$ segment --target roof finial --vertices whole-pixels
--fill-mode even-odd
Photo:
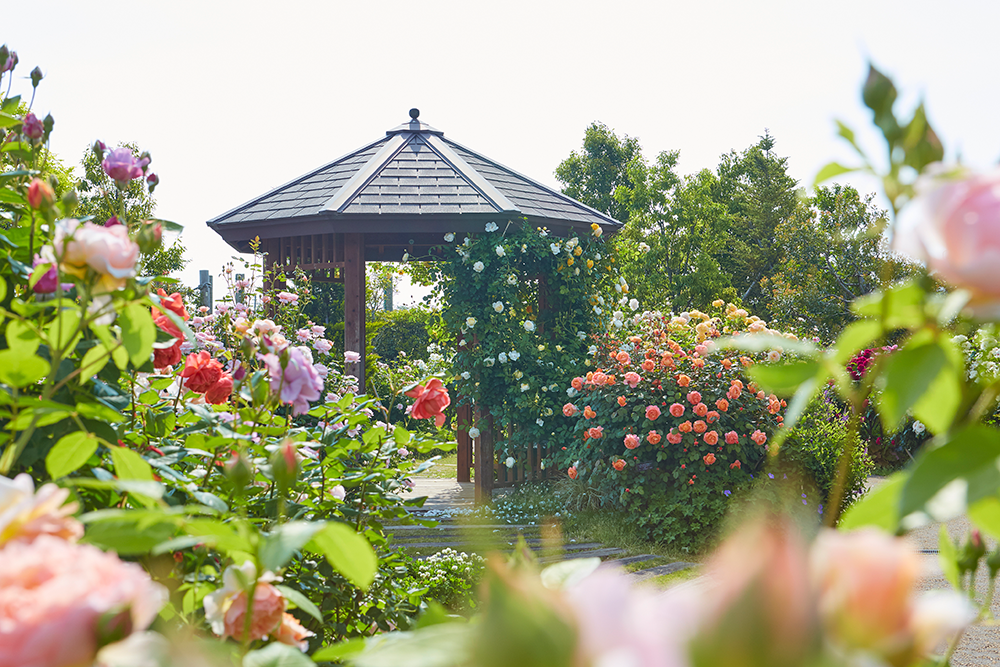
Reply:
[[[409,111],[409,115],[411,119],[416,120],[418,118],[420,113],[419,109],[415,108],[411,108]]]

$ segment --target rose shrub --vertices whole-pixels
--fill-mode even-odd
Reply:
[[[733,305],[716,301],[711,312],[690,311],[673,316],[655,312],[638,313],[599,338],[594,355],[595,370],[574,378],[568,390],[571,399],[562,412],[575,414],[574,438],[551,457],[554,466],[564,470],[573,467],[580,484],[599,489],[606,504],[620,507],[653,539],[684,550],[700,550],[717,530],[731,494],[760,473],[766,461],[770,436],[781,424],[785,402],[759,389],[746,375],[746,367],[768,358],[765,352],[752,358],[746,354],[713,351],[715,339],[724,334],[779,333],[767,329],[765,323]]]

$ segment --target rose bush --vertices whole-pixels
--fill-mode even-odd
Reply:
[[[592,359],[596,369],[574,379],[567,389],[570,399],[562,413],[575,415],[575,437],[550,457],[554,468],[574,468],[580,484],[600,490],[606,504],[620,507],[654,539],[685,550],[699,550],[718,528],[730,495],[761,473],[767,460],[768,439],[781,424],[784,401],[754,385],[745,372],[752,363],[767,361],[767,352],[751,356],[734,352],[714,353],[714,340],[724,334],[772,333],[763,322],[730,304],[716,301],[711,312],[689,311],[676,316],[653,312],[636,313],[598,339]]]

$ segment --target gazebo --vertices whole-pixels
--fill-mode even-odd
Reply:
[[[250,241],[259,237],[267,268],[277,265],[301,269],[315,280],[343,282],[345,289],[345,350],[361,351],[363,360],[346,368],[365,386],[365,261],[402,261],[404,255],[428,257],[442,244],[444,233],[481,232],[487,222],[517,217],[562,236],[574,229],[587,233],[594,222],[611,234],[622,226],[618,221],[444,137],[444,133],[419,120],[419,111],[411,108],[409,121],[387,131],[385,136],[208,221],[207,225],[239,252],[250,252]],[[468,448],[467,436],[461,434],[459,456]]]

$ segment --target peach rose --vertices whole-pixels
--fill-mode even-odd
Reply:
[[[705,416],[706,417],[706,421],[710,424],[717,422],[720,418],[720,414],[715,411],[708,411]]]
[[[588,404],[584,409],[584,418],[590,419],[596,417],[596,413]]]
[[[727,392],[727,396],[729,400],[737,400],[741,395],[742,391],[740,387],[736,385],[732,385]]]
[[[678,430],[683,433],[688,433],[692,431],[692,424],[690,420],[682,422],[678,425]]]
[[[683,404],[677,403],[673,403],[669,409],[670,414],[675,417],[679,417],[683,416],[686,408]]]
[[[105,614],[123,612],[129,616],[123,625],[134,631],[146,629],[168,598],[166,589],[155,583],[139,565],[123,562],[116,556],[89,545],[72,543],[44,533],[31,542],[15,541],[7,543],[0,552],[0,667],[67,667],[92,664],[98,648],[97,628],[99,619]]]
[[[295,617],[287,613],[283,613],[282,621],[274,637],[278,641],[298,648],[304,652],[308,649],[308,645],[307,638],[315,635],[303,627]]]
[[[640,440],[638,436],[634,434],[629,434],[624,437],[624,444],[627,449],[633,449],[637,448],[640,444]]]
[[[647,359],[642,362],[641,366],[642,370],[646,372],[650,372],[654,370],[657,364],[651,359]]]
[[[612,465],[616,471],[622,471],[626,465],[626,461],[623,459],[617,459]]]
[[[233,387],[233,377],[227,373],[223,372],[219,379],[215,384],[211,386],[205,394],[205,402],[212,404],[223,404],[229,401]]]
[[[693,425],[693,430],[697,433],[704,433],[707,429],[707,424],[702,420],[696,420]]]
[[[762,446],[767,441],[767,436],[763,432],[758,429],[754,431],[750,437],[757,445]]]
[[[741,464],[740,460],[736,460],[728,467],[731,469],[741,469]]]
[[[624,407],[627,403],[627,399],[623,396],[619,396],[617,399],[617,404],[618,402],[619,406]]]
[[[65,503],[70,494],[69,490],[60,488],[53,484],[45,484],[35,493],[33,478],[23,472],[12,479],[0,476],[0,547],[9,542],[16,541],[30,542],[42,535],[48,535],[75,542],[83,535],[83,525],[71,516],[79,508],[76,502]]]
[[[661,416],[661,412],[659,407],[655,405],[648,405],[645,410],[645,416],[647,420],[654,421]]]
[[[728,358],[724,358],[721,362],[721,364],[726,370],[731,369],[732,365],[732,361]]]
[[[703,457],[703,460],[706,465],[711,465],[716,462],[716,458],[713,453],[710,452]]]
[[[283,619],[286,603],[280,592],[270,583],[276,579],[272,573],[266,572],[258,578],[253,561],[246,561],[242,566],[228,566],[223,574],[223,587],[204,598],[205,617],[215,634],[224,637],[232,637],[238,641],[243,640],[246,623],[248,592],[256,580],[249,632],[250,640],[259,640],[276,632]]]
[[[571,381],[571,385],[575,390],[580,391],[584,388],[584,378],[580,377],[576,377]]]
[[[627,365],[630,363],[631,359],[629,354],[623,351],[619,351],[615,358],[617,362],[623,365]]]
[[[1000,316],[1000,168],[980,174],[962,170],[950,178],[936,174],[917,180],[918,195],[903,210],[893,234],[892,246],[896,250],[926,264],[927,268],[952,285],[966,289],[973,295],[969,305],[978,317],[995,319]]]
[[[677,381],[678,385],[682,387],[686,387],[690,385],[691,379],[689,376],[682,374],[678,376]]]
[[[713,430],[705,433],[703,437],[704,441],[709,445],[717,445],[719,438],[718,433]]]
[[[683,437],[679,433],[675,433],[672,431],[666,435],[667,442],[674,445],[682,443]]]
[[[202,351],[188,355],[181,377],[185,379],[184,386],[197,393],[205,393],[217,383],[222,375],[222,366],[207,350]]]
[[[739,440],[739,434],[735,431],[730,431],[725,434],[725,443],[731,445],[738,444]]]
[[[702,399],[700,392],[696,391],[690,391],[686,397],[687,401],[693,405],[700,403]]]
[[[723,398],[721,398],[716,401],[716,407],[722,412],[728,411],[729,404],[727,400]]]
[[[598,386],[602,386],[606,383],[607,379],[607,375],[600,371],[596,372],[591,377],[592,383]]]
[[[572,417],[576,415],[579,411],[577,407],[571,403],[568,403],[564,405],[562,410],[564,415],[567,417]]]
[[[67,219],[57,223],[53,245],[55,256],[59,259],[65,272],[83,278],[88,267],[102,276],[98,291],[113,291],[125,286],[125,279],[135,275],[135,265],[139,256],[139,246],[129,237],[127,226],[121,225],[106,227],[89,222],[81,224],[77,219]]]
[[[708,408],[706,404],[702,403],[698,403],[693,406],[693,411],[697,416],[704,417],[708,414]]]
[[[586,434],[591,438],[598,439],[603,436],[603,427],[598,426],[587,429]]]
[[[577,467],[571,465],[567,470],[567,474],[570,479],[577,479],[578,475]]]
[[[655,445],[661,441],[661,437],[658,431],[651,431],[647,434],[646,439],[650,444]]]
[[[633,372],[627,372],[624,377],[624,382],[629,385],[633,389],[635,389],[642,379],[637,373]]]

